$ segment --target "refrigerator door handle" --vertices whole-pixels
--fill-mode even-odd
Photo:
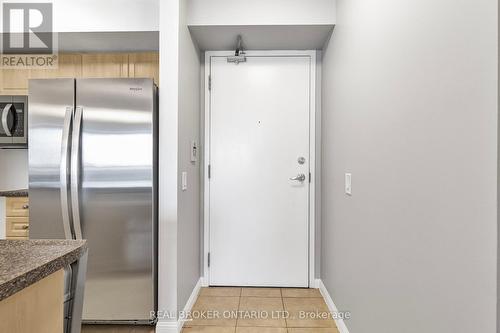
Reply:
[[[61,149],[60,177],[60,193],[61,199],[62,217],[64,233],[66,239],[73,239],[70,223],[69,207],[68,196],[69,193],[68,188],[68,151],[70,146],[69,139],[72,121],[73,119],[73,107],[67,107],[63,125]]]
[[[73,225],[74,234],[76,239],[82,239],[82,234],[80,220],[79,192],[80,172],[80,148],[81,126],[83,110],[82,107],[76,107],[75,111],[73,128],[71,152],[71,197],[72,203]]]

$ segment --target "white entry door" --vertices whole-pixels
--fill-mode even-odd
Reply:
[[[211,55],[210,62],[211,88],[210,92],[209,149],[210,178],[208,183],[209,203],[209,284],[213,286],[254,286],[309,287],[309,216],[310,140],[311,56],[292,56],[249,56],[246,63],[228,63],[226,57]]]

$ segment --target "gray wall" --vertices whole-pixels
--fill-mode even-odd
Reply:
[[[199,163],[191,165],[189,149],[190,141],[194,139],[199,140],[199,79],[200,67],[199,52],[192,42],[186,24],[186,1],[182,0],[160,1],[160,82],[159,132],[160,139],[159,158],[159,243],[158,291],[159,311],[175,312],[183,309],[200,276],[199,202]],[[171,329],[176,323],[174,318],[160,318],[156,331]],[[188,173],[188,191],[181,191],[181,175],[184,171]]]
[[[178,289],[178,310],[182,310],[194,288],[201,276],[200,265],[200,165],[201,161],[192,164],[190,150],[191,141],[195,140],[200,144],[200,53],[195,46],[192,40],[186,24],[186,1],[180,1],[179,59],[179,83],[178,119],[179,123],[178,134],[178,236],[177,244],[178,248]],[[188,172],[188,187],[186,191],[181,191],[181,172]]]
[[[497,149],[497,333],[500,333],[500,276],[499,272],[500,262],[500,224],[500,200],[499,202],[500,194],[500,137],[498,137],[500,130],[500,119],[497,119],[498,123],[497,142],[498,142]],[[499,81],[498,88],[498,99],[499,97],[498,113],[500,116],[500,83]],[[497,68],[498,72],[498,77],[500,81],[500,66]],[[500,20],[500,6],[498,6],[498,16]],[[498,27],[498,33],[500,39],[500,21]],[[499,65],[500,63],[500,51],[498,57]]]
[[[496,331],[497,199],[497,93],[498,1],[484,0],[465,1],[445,0],[337,0],[337,25],[323,55],[323,127],[322,278],[338,309],[352,311],[352,319],[346,322],[351,333],[435,333],[470,332],[492,333]],[[344,172],[352,172],[353,196],[343,194]]]
[[[158,259],[158,310],[176,313],[178,305],[177,296],[178,264],[177,248],[178,240],[178,149],[179,128],[178,124],[179,86],[179,4],[180,0],[173,1],[160,1],[160,20],[160,64],[159,69],[160,73],[159,106],[159,178]],[[177,325],[175,318],[159,318],[157,325],[157,332]]]
[[[316,115],[315,130],[315,141],[315,156],[316,160],[315,173],[315,247],[315,277],[316,279],[320,278],[321,272],[321,256],[322,226],[321,222],[322,200],[322,176],[321,172],[322,168],[322,130],[321,126],[322,122],[322,76],[322,52],[317,50],[316,55],[316,103],[315,117]]]

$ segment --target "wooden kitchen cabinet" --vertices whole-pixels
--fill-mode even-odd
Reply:
[[[159,79],[159,56],[158,52],[148,52],[146,53],[131,53],[129,56],[129,77],[134,78],[153,78],[156,85],[158,85]]]
[[[7,239],[28,239],[29,221],[27,217],[6,217],[6,233]]]
[[[35,332],[38,333],[63,333],[64,317],[64,272],[62,269],[5,299],[0,302],[0,332],[19,333]]]
[[[10,197],[6,198],[6,212],[7,212],[6,216],[9,217],[28,217],[29,215],[29,201],[28,197]]]
[[[30,77],[30,70],[26,69],[3,69],[1,71],[0,90],[3,95],[27,95],[28,87],[28,81]]]
[[[54,69],[6,69],[2,70],[0,75],[1,79],[0,86],[1,94],[6,95],[28,95],[28,79],[61,78],[65,78],[82,77],[82,54],[59,54],[58,67]]]
[[[63,53],[58,54],[58,67],[55,69],[46,69],[32,70],[29,78],[38,78],[42,79],[59,78],[78,78],[82,76],[82,54]]]
[[[29,239],[29,202],[28,197],[7,197],[6,200],[6,239]]]
[[[61,53],[59,56],[59,64],[58,69],[55,74],[57,74],[52,78],[78,78],[82,77],[82,54],[65,54]]]
[[[60,53],[58,56],[58,69],[53,69],[25,70],[21,69],[0,69],[0,94],[5,95],[28,95],[28,80],[34,78],[44,79],[55,78],[121,78],[125,77],[136,78],[152,78],[158,86],[159,79],[159,56],[158,52],[142,52],[140,53],[90,53],[86,54],[76,53]]]
[[[82,77],[87,78],[119,78],[128,77],[128,54],[124,53],[100,53],[96,54],[82,54]]]

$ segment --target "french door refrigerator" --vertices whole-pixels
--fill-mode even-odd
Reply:
[[[150,324],[154,322],[154,312],[157,308],[156,300],[157,232],[157,120],[157,89],[151,79],[35,79],[29,81],[29,185],[30,207],[30,239],[87,239],[89,252],[84,298],[83,323],[125,323]]]

